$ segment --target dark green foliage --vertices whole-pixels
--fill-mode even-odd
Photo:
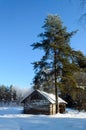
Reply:
[[[36,88],[40,89],[45,90],[45,88],[47,88],[46,90],[49,90],[49,85],[51,89],[51,85],[52,87],[52,91],[54,87],[56,98],[57,100],[58,85],[62,87],[66,87],[67,88],[70,84],[70,88],[72,86],[76,86],[76,82],[73,75],[74,73],[75,72],[79,70],[79,64],[78,66],[77,56],[74,54],[77,54],[77,52],[71,48],[70,43],[70,38],[78,31],[68,32],[67,33],[67,29],[63,24],[59,16],[57,15],[48,15],[45,20],[44,22],[44,26],[43,27],[45,31],[38,36],[40,36],[42,40],[39,42],[32,44],[33,49],[39,49],[44,51],[44,55],[42,56],[41,60],[33,63],[35,72],[35,76],[33,81],[34,85],[34,88]],[[56,81],[59,80],[59,83]]]
[[[56,70],[56,75],[61,77],[62,81],[66,82],[67,79],[73,80],[73,77],[72,77],[74,70],[77,70],[78,68],[77,64],[74,58],[75,56],[73,54],[73,50],[70,46],[69,41],[70,43],[70,39],[76,32],[76,31],[68,33],[66,27],[64,26],[63,25],[62,21],[61,21],[59,16],[55,15],[48,15],[46,19],[45,20],[43,28],[45,29],[45,32],[40,34],[41,40],[42,38],[41,42],[39,42],[32,44],[33,49],[40,49],[44,51],[44,56],[40,59],[42,60],[33,63],[34,65],[35,72],[36,74],[33,81],[36,88],[39,88],[40,86],[41,85],[43,90],[43,87],[42,82],[43,84],[45,80],[47,82],[49,81],[50,83],[50,76],[52,76],[51,81],[54,80],[54,74]],[[51,71],[47,73],[47,70],[49,70]]]
[[[0,102],[5,102],[3,103],[14,101],[16,101],[16,92],[17,91],[13,90],[13,86],[8,87],[3,85],[1,85],[0,88]]]
[[[80,51],[73,51],[73,56],[74,54],[76,62],[79,66],[81,70],[82,68],[85,72],[86,66],[86,56],[84,56],[84,54]]]
[[[55,93],[57,100],[57,93],[60,89],[60,96],[65,99],[68,103],[68,107],[72,107],[80,110],[82,109],[86,110],[86,86],[86,58],[81,51],[76,51],[70,47],[70,38],[78,31],[71,32],[67,32],[67,28],[63,26],[63,24],[59,16],[55,15],[48,15],[46,19],[45,20],[44,25],[43,27],[45,31],[38,36],[40,36],[42,40],[39,42],[32,44],[33,49],[39,49],[44,51],[44,54],[40,60],[41,61],[38,61],[33,63],[35,72],[35,76],[33,80],[34,88],[39,89],[41,89],[48,92],[52,92]],[[59,102],[57,101],[56,101],[57,103]]]

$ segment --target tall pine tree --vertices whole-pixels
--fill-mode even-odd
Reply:
[[[39,49],[44,51],[44,54],[40,60],[40,61],[35,62],[33,63],[35,71],[35,76],[33,81],[34,85],[35,88],[42,89],[51,84],[52,88],[54,84],[55,91],[56,107],[56,113],[59,112],[58,99],[58,86],[61,85],[61,86],[68,83],[67,82],[71,83],[75,85],[75,81],[73,77],[73,72],[77,70],[78,70],[77,60],[76,59],[74,55],[74,52],[70,45],[70,39],[76,32],[77,31],[71,32],[67,32],[67,29],[64,25],[63,27],[63,23],[58,15],[48,15],[45,20],[44,22],[44,26],[43,27],[45,31],[38,36],[40,36],[42,40],[39,42],[34,43],[31,45],[33,48],[34,49]]]

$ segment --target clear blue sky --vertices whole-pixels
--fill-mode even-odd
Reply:
[[[86,53],[86,31],[79,25],[78,20],[81,13],[79,5],[79,0],[75,0],[73,4],[73,2],[69,3],[69,0],[0,0],[0,85],[3,84],[7,86],[10,86],[11,84],[15,86],[24,87],[31,87],[30,83],[31,83],[34,76],[34,74],[33,67],[31,63],[34,61],[38,60],[40,58],[41,52],[36,50],[37,51],[33,51],[30,45],[35,42],[39,41],[39,38],[37,37],[39,33],[43,32],[42,25],[43,27],[44,21],[44,20],[48,14],[56,14],[60,15],[62,20],[64,24],[68,29],[68,31],[72,31],[78,29],[79,29],[78,33],[71,39],[71,46],[77,50],[81,50],[85,55]]]

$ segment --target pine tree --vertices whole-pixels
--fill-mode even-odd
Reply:
[[[67,29],[64,25],[63,27],[63,23],[58,15],[48,15],[45,20],[44,22],[44,26],[43,27],[45,31],[38,36],[40,36],[42,40],[39,42],[34,43],[31,45],[33,48],[34,49],[39,49],[44,51],[44,55],[42,56],[41,60],[33,63],[35,71],[35,76],[33,81],[35,88],[43,88],[44,84],[46,87],[48,84],[48,83],[53,85],[54,83],[55,88],[56,106],[56,113],[59,112],[58,101],[58,88],[57,86],[61,84],[61,86],[65,84],[69,81],[71,83],[75,83],[75,81],[73,77],[73,72],[77,70],[78,70],[77,62],[73,54],[74,50],[71,48],[70,43],[70,38],[77,32],[75,31],[71,32],[67,32]]]

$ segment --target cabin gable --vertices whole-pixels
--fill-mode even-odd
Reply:
[[[46,104],[50,104],[50,103],[41,93],[36,90],[34,91],[26,98],[22,101],[24,104],[25,105],[35,104],[36,105],[40,105],[44,104],[42,105]]]

